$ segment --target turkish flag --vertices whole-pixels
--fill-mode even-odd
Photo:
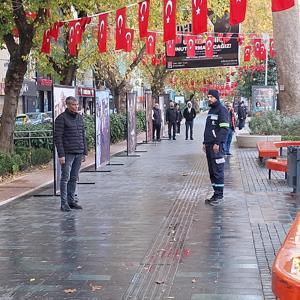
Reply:
[[[261,51],[261,39],[254,39],[254,56],[259,59],[260,59],[261,55],[260,53]]]
[[[276,52],[274,46],[274,39],[270,39],[269,51],[270,57],[270,58],[274,58],[276,56]]]
[[[295,4],[295,0],[272,0],[272,12],[276,12],[288,9],[294,6]]]
[[[166,42],[166,50],[167,56],[174,57],[175,55],[175,42],[174,40],[170,40]]]
[[[209,36],[206,41],[205,48],[205,56],[208,57],[213,57],[213,51],[214,41],[214,37],[210,36]]]
[[[147,37],[148,31],[148,23],[150,7],[150,2],[149,0],[145,0],[145,1],[139,3],[138,19],[139,23],[139,34],[140,38],[144,38]]]
[[[50,52],[50,32],[51,32],[49,28],[48,30],[44,31],[43,39],[41,48],[41,52],[44,53],[49,54]]]
[[[64,24],[64,22],[58,21],[57,23],[56,21],[50,29],[50,36],[57,42],[58,40],[60,29]]]
[[[153,55],[155,54],[156,42],[156,33],[154,32],[148,32],[146,43],[146,53],[149,55]]]
[[[69,25],[69,51],[71,56],[76,56],[77,54],[77,46],[82,40],[83,32],[85,31],[87,24],[89,24],[91,20],[91,18],[89,17],[85,17],[80,19],[70,21],[68,25]]]
[[[207,31],[207,0],[192,0],[192,33],[195,34],[200,34]]]
[[[223,34],[223,41],[224,43],[228,43],[232,37],[233,34],[231,33],[227,33]]]
[[[195,51],[195,36],[187,36],[186,41],[187,57],[195,57],[196,52]]]
[[[259,59],[262,60],[266,60],[267,52],[265,46],[265,45],[262,41],[260,48],[260,55]]]
[[[117,10],[116,13],[115,19],[116,23],[116,45],[115,49],[117,50],[121,50],[126,48],[125,32],[126,28],[126,7],[124,7],[122,8]]]
[[[237,41],[240,47],[241,46],[242,46],[245,40],[245,38],[244,34],[239,34],[237,40]]]
[[[176,36],[176,0],[164,0],[164,42],[165,42],[169,40],[175,40]]]
[[[133,43],[134,35],[134,30],[132,29],[126,29],[125,32],[125,38],[126,46],[124,47],[124,51],[127,52],[131,52]]]
[[[251,53],[251,46],[246,46],[244,49],[244,61],[246,62],[250,61]]]
[[[98,32],[98,49],[99,53],[103,53],[106,52],[107,44],[107,21],[108,15],[107,13],[105,14],[101,14],[99,15]]]
[[[246,12],[247,0],[230,0],[230,25],[235,25],[240,23],[244,21],[245,19]]]

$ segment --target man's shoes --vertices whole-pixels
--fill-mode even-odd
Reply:
[[[78,205],[75,201],[74,203],[69,204],[70,209],[82,209],[82,206]]]
[[[174,138],[173,136],[173,140],[176,140],[175,136]]]
[[[186,140],[188,140],[187,136],[185,139]]]
[[[215,195],[214,195],[210,198],[205,199],[205,203],[208,204],[215,199]]]
[[[231,153],[227,153],[225,154],[231,156],[232,154]]]
[[[157,138],[157,142],[161,142],[161,141],[160,137],[158,140]]]
[[[190,140],[193,140],[193,137],[191,137]]]
[[[66,212],[70,212],[71,210],[70,206],[66,203],[67,204],[61,204],[61,211]]]
[[[216,206],[221,205],[224,201],[223,197],[215,197],[213,200],[208,203],[208,204],[212,206]]]

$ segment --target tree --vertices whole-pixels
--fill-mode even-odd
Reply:
[[[25,6],[22,0],[7,1],[1,2],[0,9],[1,12],[0,17],[1,24],[0,45],[4,43],[10,55],[10,58],[7,72],[5,78],[5,92],[4,103],[1,121],[0,136],[0,151],[7,153],[11,152],[13,149],[13,136],[15,124],[15,120],[21,87],[27,70],[28,58],[33,47],[34,39],[36,32],[36,27],[44,23],[47,13],[46,7],[49,5],[49,1],[45,1],[41,4],[37,0],[34,8],[37,13],[34,20],[26,18]],[[12,31],[14,27],[18,30],[19,38],[14,38]]]

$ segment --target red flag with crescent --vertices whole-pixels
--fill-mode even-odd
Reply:
[[[125,32],[125,40],[126,46],[124,47],[124,51],[127,52],[131,52],[134,38],[134,29],[126,29]]]
[[[156,42],[156,33],[154,32],[148,32],[147,38],[146,41],[146,53],[149,55],[153,55],[155,54]]]
[[[195,51],[195,36],[187,36],[186,40],[187,56],[188,57],[195,57],[196,52]]]
[[[195,34],[200,34],[207,31],[207,0],[192,0],[192,33]]]
[[[288,9],[294,6],[295,4],[295,0],[272,0],[272,12],[276,12]]]
[[[138,14],[139,28],[139,34],[140,38],[144,38],[147,37],[148,31],[148,24],[150,8],[150,1],[148,0],[146,0],[142,2],[139,2]]]
[[[269,52],[270,58],[274,58],[276,55],[276,53],[274,45],[274,39],[270,39]]]
[[[261,58],[261,39],[254,39],[254,56],[259,59]]]
[[[205,50],[205,56],[208,57],[213,57],[213,51],[214,41],[214,37],[210,36],[209,36],[206,41]]]
[[[250,61],[251,53],[251,46],[246,46],[244,49],[244,61],[246,62]]]
[[[50,29],[50,35],[57,43],[58,39],[60,30],[60,28],[63,26],[64,22],[60,21],[57,22],[56,21]]]
[[[166,42],[166,50],[167,56],[174,57],[175,55],[175,42],[174,40],[170,40]]]
[[[266,60],[267,53],[265,45],[262,41],[261,43],[260,50],[260,55],[259,59],[262,60]]]
[[[107,19],[108,15],[107,13],[105,14],[101,14],[99,15],[98,32],[98,49],[99,53],[103,53],[106,52],[107,48]]]
[[[247,0],[230,0],[230,25],[235,25],[241,23],[245,20],[246,10],[247,4]]]
[[[176,36],[176,0],[164,0],[164,42],[165,42],[169,40],[175,40]]]
[[[115,49],[117,50],[121,50],[126,48],[125,32],[126,28],[126,7],[124,7],[122,8],[117,10],[116,13],[115,19],[116,25],[116,31],[115,29],[116,35],[116,45]]]
[[[44,31],[43,39],[41,48],[41,52],[47,54],[51,53],[50,52],[50,33],[51,33],[50,29]]]

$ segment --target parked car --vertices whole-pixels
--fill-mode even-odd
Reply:
[[[27,125],[31,124],[31,120],[29,118],[26,114],[21,114],[16,116],[15,124],[18,125]]]
[[[28,116],[30,120],[32,125],[40,124],[51,123],[52,121],[52,113],[50,112],[33,112],[31,113],[27,113],[27,117]]]

